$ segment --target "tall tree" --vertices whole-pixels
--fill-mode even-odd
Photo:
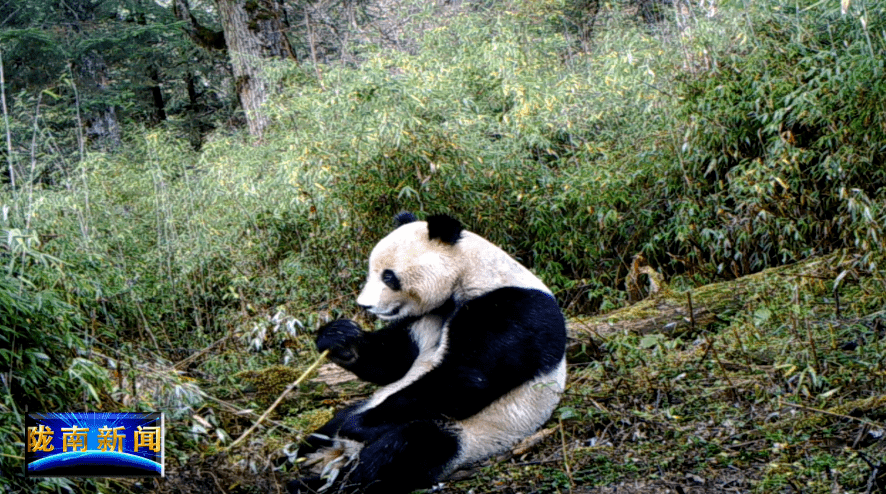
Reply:
[[[226,44],[234,75],[236,88],[242,108],[245,112],[250,135],[261,137],[270,120],[261,107],[270,95],[270,88],[266,74],[266,61],[273,58],[297,60],[285,33],[282,6],[275,0],[217,0],[217,4]]]
[[[86,132],[101,148],[107,150],[115,149],[121,144],[121,133],[116,106],[107,95],[111,92],[108,74],[109,69],[102,55],[94,50],[83,54],[79,65],[80,77],[83,84],[94,97],[94,104],[90,106],[85,118]]]

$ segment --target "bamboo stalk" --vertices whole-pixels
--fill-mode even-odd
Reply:
[[[13,154],[7,107],[5,92],[5,78],[3,70],[3,66],[2,53],[0,53],[0,105],[2,105],[2,109],[5,125],[7,152],[8,170],[12,191],[15,192],[16,186],[16,181],[14,165]]]
[[[321,353],[314,363],[295,381],[286,388],[278,397],[274,402],[258,419],[258,420],[226,449],[229,450],[233,448],[243,441],[247,437],[260,425],[281,402],[288,393],[303,382],[309,374],[315,370],[323,361],[329,353],[328,349]]]

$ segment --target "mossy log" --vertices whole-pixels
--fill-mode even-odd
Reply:
[[[691,336],[718,324],[726,323],[737,312],[741,310],[766,291],[765,286],[772,286],[772,277],[791,278],[800,284],[813,283],[824,283],[835,278],[841,263],[838,257],[818,258],[791,265],[772,268],[733,280],[710,284],[683,291],[672,290],[666,285],[658,274],[647,267],[641,268],[640,273],[649,276],[652,295],[636,303],[601,315],[575,318],[567,322],[568,337],[567,354],[571,362],[595,358],[599,343],[616,334],[634,334],[643,335],[655,333],[670,337]]]

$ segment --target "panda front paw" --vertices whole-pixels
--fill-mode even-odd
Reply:
[[[358,345],[360,340],[363,336],[363,332],[357,324],[348,319],[340,319],[325,325],[319,329],[316,341],[317,349],[321,352],[329,350],[329,358],[334,362],[342,366],[346,367],[355,363],[358,358]]]

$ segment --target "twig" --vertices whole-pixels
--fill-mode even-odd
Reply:
[[[310,13],[306,5],[304,10],[305,18],[305,27],[306,27],[312,61],[318,82],[323,90],[325,90],[321,73],[319,69],[315,44],[313,28],[310,21]]]
[[[253,411],[250,409],[242,409],[235,406],[229,402],[207,394],[206,393],[205,398],[214,402],[230,413],[241,416],[246,416],[246,415],[258,417],[258,413]],[[294,432],[301,432],[301,430],[288,424],[271,419],[266,419],[267,422],[277,427],[287,429]]]
[[[704,335],[708,346],[708,350],[710,350],[716,362],[730,387],[730,394],[733,400],[738,400],[738,393],[728,373],[719,356],[718,352],[714,346],[714,342],[706,332]],[[706,349],[705,355],[707,355],[707,351]]]
[[[562,419],[559,419],[559,423],[561,436],[561,441],[563,458],[563,462],[568,479],[569,479],[570,487],[569,491],[571,492],[575,484],[571,471],[569,460],[567,453],[566,441],[565,436],[565,431]]]
[[[796,311],[799,309],[799,285],[793,285],[792,305],[790,310],[791,324],[792,335],[796,340],[800,339],[798,331],[798,324]]]
[[[880,471],[886,467],[886,463],[882,462],[882,461],[876,464],[863,453],[861,451],[857,451],[858,456],[867,463],[872,470],[867,483],[867,488],[864,494],[873,494],[882,490],[882,484],[880,483],[880,479],[886,480],[886,471],[880,474]]]
[[[215,347],[224,342],[231,337],[231,335],[227,335],[212,343],[208,346],[193,355],[189,356],[178,362],[173,365],[173,368],[179,368],[190,363],[203,355]]]
[[[274,402],[259,418],[256,422],[237,439],[226,449],[229,450],[235,447],[253,432],[270,414],[280,403],[288,393],[303,382],[306,377],[320,365],[328,354],[330,350],[325,350],[309,368],[305,370],[303,374],[294,382],[287,387]]]
[[[837,288],[836,284],[833,290],[833,294],[835,299],[835,302],[836,318],[840,319],[841,318],[841,314],[840,299],[838,287]]]
[[[806,318],[805,321],[807,336],[811,349],[814,362],[813,363],[814,368],[820,376],[822,369],[818,355],[817,349],[808,318]]]
[[[783,405],[807,411],[855,421],[872,426],[872,427],[879,428],[883,427],[883,425],[866,419],[838,413],[791,403],[785,402],[779,398],[779,405]]]

